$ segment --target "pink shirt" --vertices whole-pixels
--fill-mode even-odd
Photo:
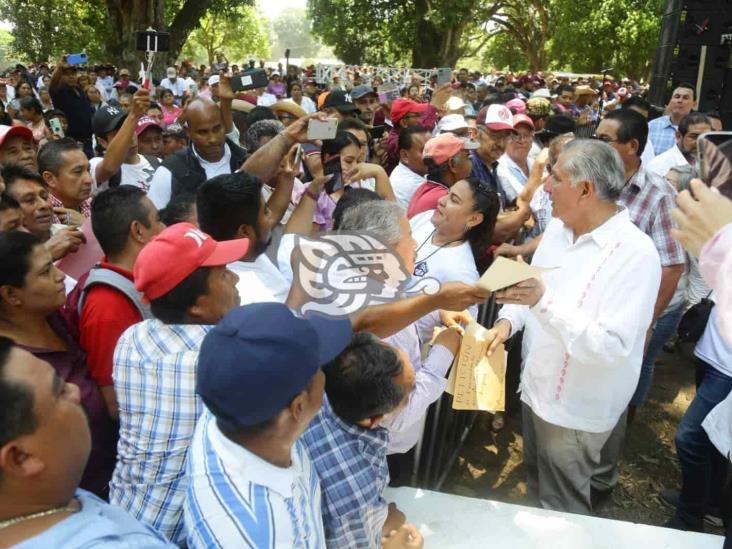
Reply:
[[[699,259],[699,268],[703,277],[715,293],[718,326],[720,334],[727,344],[732,346],[732,223],[725,226],[711,239],[702,248]]]
[[[183,111],[183,109],[179,107],[174,105],[171,109],[161,106],[161,108],[165,125],[168,126],[176,122],[178,118]]]

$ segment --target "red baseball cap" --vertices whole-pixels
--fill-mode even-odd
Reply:
[[[142,134],[146,130],[150,127],[155,127],[163,131],[163,129],[158,122],[154,119],[148,116],[141,116],[138,121],[135,130],[135,134],[138,136]]]
[[[29,141],[33,141],[33,134],[30,128],[23,126],[14,126],[0,125],[0,147],[2,147],[7,139],[17,136]]]
[[[222,266],[242,258],[248,251],[250,242],[246,238],[218,242],[191,223],[178,223],[167,228],[149,242],[142,250],[136,259],[133,272],[136,289],[144,294],[144,300],[149,302],[168,293],[200,267]]]
[[[461,138],[456,136],[450,132],[446,132],[430,139],[425,144],[422,154],[423,158],[431,158],[436,164],[441,165],[457,155],[462,150],[474,150],[480,147],[476,141]]]
[[[535,128],[533,121],[528,115],[524,114],[517,114],[513,116],[512,120],[514,128],[521,124],[525,124],[531,127],[533,131]]]
[[[426,103],[420,103],[404,98],[398,98],[393,103],[391,107],[391,119],[394,124],[397,124],[403,117],[409,113],[423,113],[429,109],[430,105]]]

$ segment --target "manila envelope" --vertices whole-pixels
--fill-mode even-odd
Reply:
[[[500,256],[498,256],[477,282],[477,286],[494,292],[514,285],[527,279],[540,277],[542,273],[553,269],[533,266],[529,264],[511,260]]]
[[[492,412],[505,411],[505,387],[506,355],[504,346],[500,345],[496,351],[490,357],[486,356],[488,344],[485,338],[487,330],[475,321],[466,328],[458,355],[450,373],[446,390],[453,395],[453,409],[462,410],[475,410]]]

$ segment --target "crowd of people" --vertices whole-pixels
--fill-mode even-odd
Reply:
[[[630,81],[455,71],[449,83],[409,75],[387,94],[376,71],[355,67],[327,82],[315,82],[313,68],[267,69],[268,86],[235,93],[232,80],[257,70],[253,61],[240,69],[220,55],[212,67],[177,64],[147,87],[127,70],[108,66],[19,66],[0,81],[0,460],[0,547],[103,546],[420,548],[425,540],[406,514],[385,499],[386,486],[408,484],[428,410],[442,396],[465,329],[492,294],[476,284],[498,255],[548,268],[544,275],[495,292],[499,315],[489,329],[490,354],[504,341],[521,362],[523,454],[530,500],[546,509],[591,514],[615,488],[625,434],[648,397],[656,358],[690,311],[700,324],[692,341],[698,392],[680,423],[675,441],[682,474],[680,490],[665,489],[659,498],[675,511],[666,527],[697,531],[728,518],[725,482],[732,443],[732,204],[728,181],[713,181],[714,190],[696,179],[698,136],[722,128],[719,113],[698,113],[695,87],[680,82],[662,109],[648,104],[642,88]],[[310,253],[305,242],[340,235],[368,235],[384,246],[412,284],[440,283],[436,291],[397,295],[339,315],[301,314],[315,298],[305,287],[299,262]],[[383,250],[362,264],[347,254],[340,258],[372,288],[382,288],[389,275]],[[333,139],[308,139],[309,125],[332,118],[338,123]]]

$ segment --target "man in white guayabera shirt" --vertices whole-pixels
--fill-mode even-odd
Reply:
[[[544,187],[551,197],[554,215],[533,258],[533,265],[556,268],[543,274],[543,279],[533,278],[497,293],[497,300],[504,305],[492,332],[495,336],[491,349],[524,328],[525,363],[521,383],[523,410],[524,461],[528,475],[528,490],[546,508],[577,513],[591,513],[591,486],[597,474],[603,447],[624,413],[639,379],[646,332],[650,324],[660,283],[661,263],[653,242],[632,223],[627,210],[615,203],[625,183],[623,165],[617,151],[603,142],[580,139],[566,145]]]

